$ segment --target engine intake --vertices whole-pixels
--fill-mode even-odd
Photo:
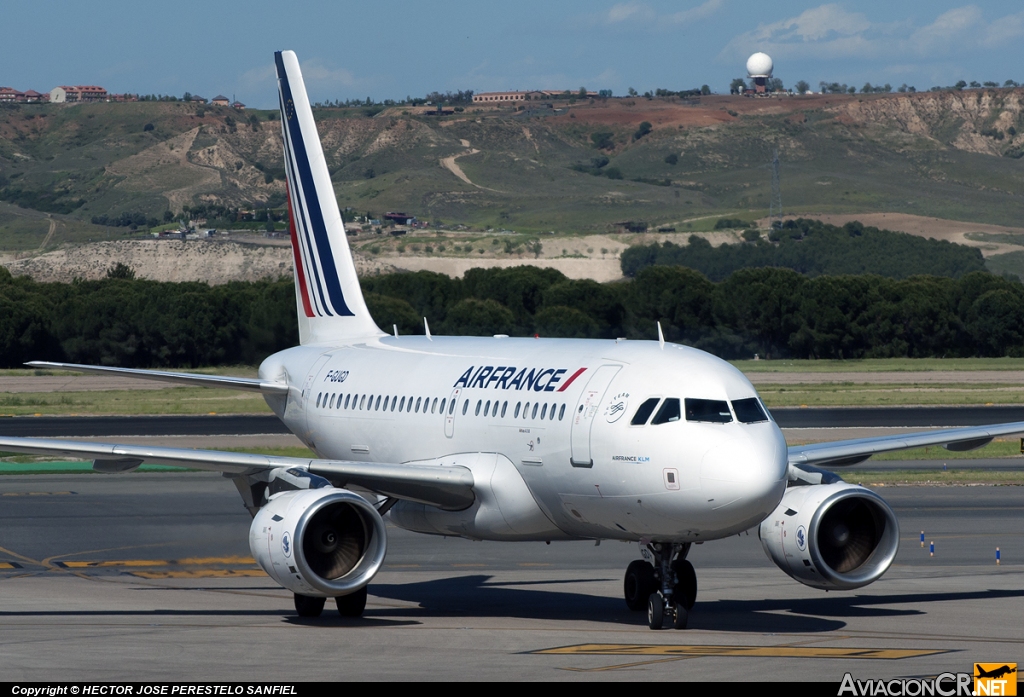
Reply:
[[[373,506],[362,497],[347,490],[328,487],[279,493],[257,512],[250,529],[250,549],[257,563],[282,586],[301,595],[336,597],[350,594],[367,585],[380,569],[386,553],[386,532],[384,522]]]
[[[889,568],[898,551],[899,529],[895,515],[883,499],[869,489],[839,481],[835,483],[792,487],[788,489],[776,510],[760,524],[759,535],[765,552],[776,565],[792,577],[809,586],[822,589],[855,589],[874,582]]]

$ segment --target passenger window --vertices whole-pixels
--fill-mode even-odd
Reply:
[[[490,408],[491,406],[491,402],[489,399],[486,403],[484,410],[484,415],[485,417],[489,415]]]
[[[462,415],[466,415],[468,408],[469,404],[469,400],[467,398],[465,401],[464,399],[464,404],[462,412]]]
[[[555,404],[551,404],[550,412],[549,416],[549,420],[554,420],[555,416],[555,412],[556,406]]]
[[[545,419],[547,411],[547,404],[544,404],[541,412],[540,419],[543,420]]]
[[[343,394],[339,394],[337,400],[335,404],[335,408],[337,409],[341,409],[344,395]]]
[[[520,413],[521,405],[518,401],[515,407],[513,418],[518,418]]]
[[[318,409],[321,405],[321,401],[322,393],[318,393],[318,396],[316,402],[316,406]]]
[[[680,402],[679,398],[667,398],[663,403],[654,417],[651,422],[652,426],[671,422],[679,421],[681,417]]]
[[[527,402],[524,404],[523,415],[523,419],[527,419],[529,415],[530,404],[531,403]]]
[[[432,414],[435,413],[438,405],[438,399],[434,398],[432,402],[431,411]],[[443,408],[442,406],[442,410],[443,412]]]
[[[534,404],[531,417],[532,419],[536,419],[539,406],[539,404]]]
[[[366,395],[363,395],[360,401],[359,410],[363,410],[365,405],[366,399]]]
[[[685,398],[686,421],[720,423],[727,423],[733,420],[727,401]]]
[[[376,399],[374,410],[379,412],[381,405],[381,397],[379,394]]]
[[[475,416],[479,416],[481,410],[482,400],[478,400],[475,411]]]
[[[559,410],[558,420],[562,421],[564,416],[565,410],[565,404],[562,404]]]
[[[505,417],[507,408],[508,406],[508,402],[506,401],[502,404],[500,417],[503,418]]]
[[[631,425],[645,425],[659,402],[661,399],[656,397],[645,400],[638,408],[631,421]]]
[[[746,398],[748,399],[735,400],[731,403],[739,421],[745,423],[752,423],[768,421],[768,417],[758,400],[755,398]]]
[[[404,395],[401,399],[399,406],[399,412],[400,412],[404,411],[405,403],[405,399]]]
[[[415,410],[413,410],[417,413],[419,413],[421,405],[422,399],[423,398],[417,398],[415,405]]]

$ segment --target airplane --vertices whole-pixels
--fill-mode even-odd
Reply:
[[[976,664],[976,673],[975,678],[988,678],[999,679],[1009,674],[1017,672],[1016,668],[1012,668],[1008,665],[1004,665],[998,668],[988,671],[981,668]]]
[[[890,567],[899,547],[899,522],[882,497],[823,468],[856,464],[878,453],[930,445],[961,451],[980,447],[998,436],[1024,432],[1024,422],[804,445],[790,446],[749,380],[734,366],[703,351],[665,341],[660,329],[657,341],[432,336],[425,319],[425,335],[391,336],[374,324],[363,298],[296,54],[276,52],[300,344],[265,358],[255,379],[46,362],[27,365],[256,392],[316,457],[298,458],[179,448],[35,438],[0,438],[3,451],[89,459],[100,473],[130,472],[146,462],[216,471],[231,479],[252,516],[248,542],[254,559],[272,579],[294,594],[295,611],[302,617],[318,617],[331,597],[344,617],[364,613],[368,585],[381,568],[387,549],[386,514],[396,526],[420,533],[499,541],[618,540],[638,543],[642,557],[626,568],[622,592],[629,609],[646,613],[650,628],[686,628],[697,594],[697,575],[687,556],[692,545],[725,538],[756,527],[766,555],[789,576],[817,590],[850,590],[875,582]]]

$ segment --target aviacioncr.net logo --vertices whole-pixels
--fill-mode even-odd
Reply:
[[[849,673],[845,673],[838,694],[839,696],[850,695],[857,697],[876,697],[880,696],[901,697],[934,697],[973,697],[972,676],[967,673],[943,673],[934,678],[909,678],[886,680],[875,679],[857,680]]]

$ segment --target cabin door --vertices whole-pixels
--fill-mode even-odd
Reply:
[[[573,418],[571,428],[571,464],[575,467],[593,467],[593,460],[591,454],[591,431],[594,420],[599,410],[599,406],[610,383],[621,367],[616,365],[606,365],[600,367],[592,376],[580,397],[573,413]]]
[[[460,393],[462,388],[457,388],[452,391],[449,402],[445,407],[444,422],[445,434],[447,438],[452,438],[454,433],[454,422],[456,411],[456,407]]]

